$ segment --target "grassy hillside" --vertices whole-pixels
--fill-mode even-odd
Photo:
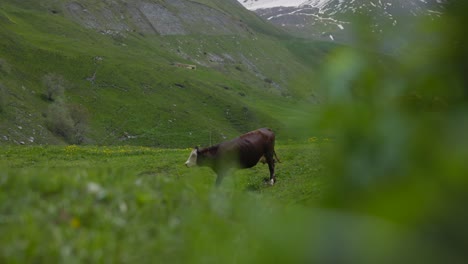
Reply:
[[[315,91],[314,84],[315,77],[313,68],[296,57],[280,39],[250,30],[246,35],[190,35],[166,36],[127,32],[123,34],[111,34],[84,27],[68,16],[66,12],[54,11],[59,2],[25,2],[8,1],[0,3],[0,79],[2,102],[0,133],[0,144],[22,143],[27,144],[60,143],[131,144],[172,147],[215,142],[258,127],[268,126],[280,131],[286,127],[284,117],[289,115],[283,109],[290,109],[300,101],[307,101]],[[266,33],[268,26],[251,14],[235,11],[250,25],[256,25]],[[57,100],[47,97],[50,87],[61,86],[63,91]],[[177,67],[173,63],[183,63],[197,65],[196,71]],[[230,7],[233,3],[220,4],[216,1],[205,4],[221,9]],[[324,53],[318,50],[316,60],[320,60]]]

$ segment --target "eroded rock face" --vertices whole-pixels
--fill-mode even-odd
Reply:
[[[120,34],[131,31],[144,34],[175,35],[202,34],[209,35],[248,34],[245,25],[226,14],[218,10],[203,4],[184,0],[148,1],[107,1],[103,3],[96,4],[85,0],[72,1],[65,4],[65,13],[72,17],[72,19],[81,24],[85,27],[97,30],[107,34]]]
[[[136,6],[142,17],[141,20],[145,21],[150,24],[151,28],[157,33],[161,35],[184,35],[188,33],[185,29],[180,18],[163,6],[158,4],[150,3],[141,3]]]

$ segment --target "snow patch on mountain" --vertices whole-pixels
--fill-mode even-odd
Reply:
[[[248,9],[253,10],[265,8],[284,7],[299,7],[310,6],[321,9],[326,7],[330,2],[334,2],[335,0],[237,0]],[[359,0],[337,0],[341,4],[354,4],[355,2],[359,2]],[[384,5],[381,0],[374,1],[370,0],[369,3],[375,7],[378,5],[382,6]],[[434,0],[413,0],[428,4]],[[446,0],[435,0],[435,2],[439,4],[446,2]],[[392,2],[388,2],[384,4],[391,7]],[[411,2],[411,0],[408,1]]]
[[[237,0],[248,9],[251,10],[262,9],[266,8],[281,7],[279,6],[286,7],[297,7],[303,3],[304,3],[304,0]]]
[[[334,41],[347,42],[353,38],[353,27],[357,22],[356,18],[364,16],[368,18],[367,24],[362,28],[372,34],[376,34],[383,35],[389,32],[398,32],[412,27],[414,17],[423,16],[428,16],[432,18],[437,18],[442,14],[443,6],[448,0],[292,0],[288,1],[284,0],[237,0],[247,8],[252,10],[262,17],[290,32],[292,34],[301,37],[319,39],[326,39]]]

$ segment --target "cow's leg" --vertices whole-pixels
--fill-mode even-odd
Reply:
[[[269,153],[265,155],[265,157],[267,161],[269,169],[270,175],[269,184],[273,186],[276,181],[275,172],[275,162],[273,157],[273,153]]]
[[[226,173],[224,172],[219,172],[218,171],[216,180],[215,185],[218,187],[220,185]]]

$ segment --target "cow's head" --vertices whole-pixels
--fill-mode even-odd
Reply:
[[[196,146],[190,154],[188,159],[185,163],[186,166],[188,167],[192,167],[197,165],[197,161],[199,150],[198,146],[197,148]]]

